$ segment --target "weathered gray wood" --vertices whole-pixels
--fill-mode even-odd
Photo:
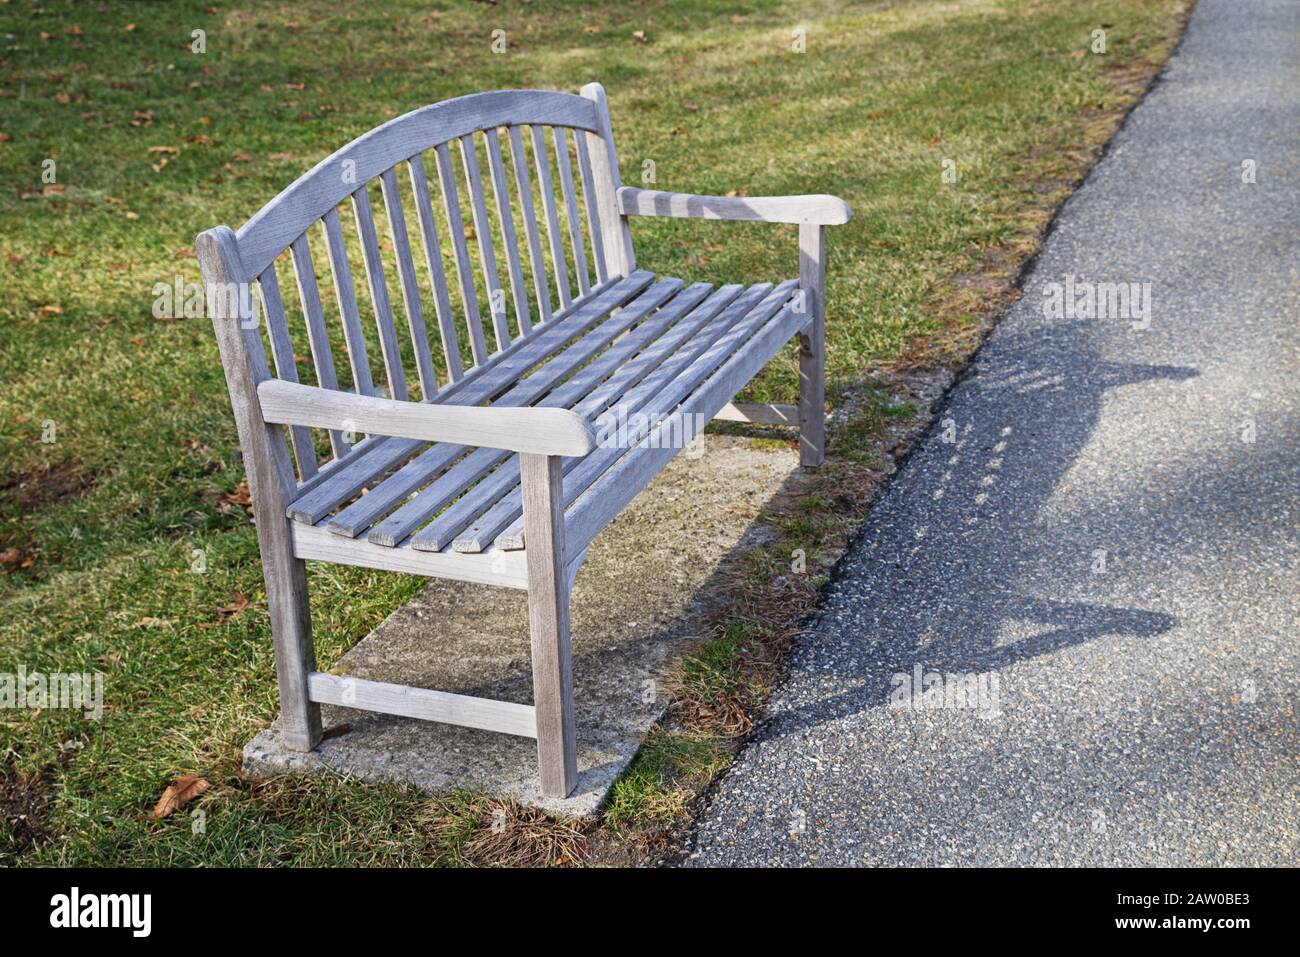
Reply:
[[[336,298],[339,305],[346,347],[348,353],[355,391],[367,395],[375,394],[364,335],[340,220],[337,208],[331,207],[325,214],[322,220],[326,233],[328,255]]]
[[[366,432],[396,437],[555,455],[582,456],[594,446],[594,436],[582,418],[567,410],[534,408],[471,407],[382,399],[271,379],[257,386],[264,419],[268,422]]]
[[[749,403],[740,403],[728,402],[713,418],[718,420],[743,422],[766,425],[785,426],[799,426],[799,413],[798,406],[793,404]]]
[[[415,155],[408,163],[414,201],[419,222],[426,265],[433,293],[441,343],[450,381],[456,382],[463,373],[463,367],[440,246],[437,237],[426,173],[421,156]]]
[[[309,690],[313,701],[328,704],[533,738],[537,737],[534,706],[349,677],[343,677],[315,671],[309,677]]]
[[[320,526],[292,524],[294,554],[297,558],[443,578],[473,583],[520,589],[527,588],[527,576],[523,552],[504,552],[493,550],[474,555],[460,555],[450,552],[418,551],[406,546],[393,548],[373,544],[363,539],[349,539],[333,534]]]
[[[582,88],[581,95],[591,101],[595,108],[598,130],[585,134],[591,157],[594,184],[596,189],[595,204],[599,215],[607,270],[610,275],[627,275],[635,266],[635,257],[627,218],[619,209],[617,194],[621,181],[605,91],[600,83],[590,83]]]
[[[801,465],[808,467],[821,466],[825,456],[824,307],[824,227],[819,225],[801,225],[799,237],[800,249],[800,289],[806,324],[800,334],[800,353],[799,366],[800,388],[799,415]]]
[[[567,797],[577,784],[576,743],[571,662],[570,612],[560,460],[557,456],[523,455],[520,460],[527,535],[532,546],[526,552],[536,728],[542,793],[550,797]]]
[[[338,383],[312,259],[306,233],[291,243],[291,255],[301,304],[304,312],[313,362],[318,384],[323,389],[338,390]],[[350,443],[339,430],[331,430],[330,435],[331,448],[335,457],[346,454],[350,447]]]
[[[575,410],[589,420],[605,409],[605,402],[616,405],[615,415],[630,417],[644,408],[651,412],[669,411],[672,406],[648,405],[651,400],[659,400],[685,369],[690,369],[697,378],[705,372],[690,366],[704,355],[718,355],[718,342],[730,342],[734,337],[731,327],[743,317],[749,316],[754,299],[770,290],[770,285],[754,287],[724,310],[719,317],[692,337],[686,346],[665,354],[669,342],[677,337],[666,337],[632,366],[653,364],[657,367],[633,388],[627,383],[620,392],[613,391],[620,387],[612,380],[586,398]],[[454,540],[455,550],[471,553],[482,551],[495,539],[508,548],[523,548],[520,491],[516,488],[486,510]],[[579,476],[566,479],[566,488],[576,488],[581,481],[588,484],[621,452],[605,445],[582,461],[566,460],[565,473],[576,472]],[[756,309],[776,307],[765,300]],[[662,355],[662,363],[656,360],[655,355]]]
[[[452,244],[461,297],[471,341],[471,349],[475,365],[486,362],[489,354],[486,344],[460,207],[448,146],[444,143],[435,147],[435,156],[449,234]]]
[[[572,504],[566,516],[566,557],[571,561],[682,449],[670,446],[637,445],[608,469],[576,500],[566,497]],[[804,319],[788,304],[736,352],[702,385],[685,398],[677,410],[679,414],[712,417],[721,406],[763,367],[800,328]]]
[[[287,444],[280,430],[264,422],[256,392],[258,384],[270,378],[265,353],[251,314],[225,292],[250,278],[240,261],[234,233],[225,226],[202,232],[195,242],[202,275],[210,292],[208,305],[224,367],[251,492],[268,601],[281,702],[284,739],[289,748],[306,751],[318,744],[321,734],[320,707],[309,700],[306,676],[315,669],[305,571],[302,561],[294,557],[290,523],[285,517],[286,499],[295,485]]]
[[[540,197],[542,201],[544,217],[560,306],[567,306],[572,298],[562,236],[558,220],[554,191],[550,174],[548,152],[540,124],[530,127]]]
[[[470,523],[518,483],[518,465],[509,460],[490,475],[482,477],[505,457],[480,448],[374,528],[368,538],[383,543],[395,543],[447,505],[454,497],[474,483],[465,494],[411,539],[414,548],[440,551]],[[679,279],[662,282],[612,316],[594,332],[580,339],[540,370],[502,397],[501,402],[528,402],[576,368],[662,302],[681,285]],[[535,407],[567,408],[574,403],[595,383],[613,368],[603,355],[570,378]],[[696,286],[661,309],[669,321],[701,300],[709,287]]]
[[[516,318],[521,335],[530,332],[531,322],[527,301],[527,289],[523,278],[520,253],[516,236],[499,137],[499,130],[490,130],[485,132],[486,147],[498,218],[501,225],[502,239]]]
[[[525,91],[475,95],[413,112],[347,145],[283,192],[235,234],[223,228],[206,232],[197,243],[206,281],[220,283],[258,280],[279,380],[271,379],[261,338],[241,303],[216,303],[211,307],[249,472],[272,617],[286,733],[291,746],[310,748],[319,740],[319,701],[537,736],[544,794],[563,797],[576,786],[568,591],[590,541],[681,448],[641,442],[655,427],[641,422],[620,442],[596,448],[588,419],[610,409],[800,426],[802,463],[818,465],[824,456],[824,226],[848,221],[849,207],[834,197],[709,197],[622,188],[604,91],[591,83],[581,97]],[[313,671],[304,558],[528,589],[535,684],[535,707],[330,676]],[[654,276],[634,272],[629,214],[800,223],[800,279],[776,286],[681,289],[676,279],[660,282],[635,301]],[[351,196],[393,401],[376,397],[336,206]],[[404,369],[366,184],[379,177],[424,401],[407,403]],[[306,233],[322,218],[357,395],[339,390]],[[407,161],[450,381],[438,387],[395,170]],[[793,335],[800,335],[800,405],[795,407],[730,401]],[[475,367],[464,370],[420,151],[433,148]],[[320,388],[299,383],[273,262],[284,248],[291,249]],[[451,140],[459,141],[497,347],[488,352],[449,150]],[[519,334],[512,343],[474,136],[483,134]],[[534,329],[499,138],[507,130],[538,307]],[[521,126],[529,126],[559,308],[554,314]],[[315,463],[309,428],[330,429],[335,459]],[[371,492],[334,516],[345,534],[315,523],[369,487]],[[583,200],[581,217],[567,138],[572,128]],[[553,183],[543,128],[550,126],[558,183]],[[352,449],[340,440],[342,431],[372,433]],[[564,205],[566,237],[558,220],[557,186]],[[296,482],[286,432],[303,473]],[[462,524],[448,547],[448,519]]]
[[[295,498],[306,494],[327,480],[341,468],[351,464],[376,450],[378,446],[387,441],[387,437],[377,436],[366,436],[353,445],[346,455],[339,458],[332,458],[322,462],[318,461],[318,470],[313,476],[300,482],[293,494]]]
[[[275,267],[273,263],[259,278],[258,285],[277,377],[285,381],[298,382],[296,360],[289,334]],[[291,427],[290,436],[300,476],[305,482],[317,473],[317,458],[309,428]]]
[[[330,530],[353,537],[419,487],[420,493],[370,531],[368,540],[393,547],[508,456],[504,452],[486,446],[475,449],[426,487],[420,488],[434,476],[436,469],[453,460],[452,450],[437,446],[421,454],[329,521]],[[546,361],[542,368],[522,380],[496,401],[494,407],[528,406],[638,320],[666,300],[681,286],[680,280],[668,280],[655,285],[598,326]],[[566,408],[571,402],[554,401],[550,395],[537,408]],[[469,495],[484,494],[477,487]],[[574,375],[565,386],[579,377]]]
[[[390,397],[404,401],[408,396],[392,308],[388,292],[368,188],[364,185],[352,194],[354,212],[358,230],[367,280],[383,358]]]
[[[580,293],[585,294],[589,288],[589,275],[578,210],[574,183],[568,149],[566,131],[559,127],[553,127],[552,131],[557,167],[566,213],[566,220],[578,286]]]
[[[473,136],[468,134],[459,139],[465,175],[480,254],[480,259],[488,301],[488,308],[497,344],[497,351],[505,348],[511,341],[506,316],[503,292],[488,217],[481,175],[479,169]]]
[[[548,322],[552,314],[549,287],[546,276],[546,268],[541,246],[525,147],[518,127],[512,126],[508,128],[512,161],[530,258],[530,270],[533,280],[540,322]]]
[[[495,355],[486,363],[469,370],[459,380],[444,387],[434,400],[440,403],[455,402],[466,405],[490,401],[514,384],[527,368],[542,360],[565,341],[581,323],[592,321],[586,301],[581,301],[529,335],[515,340],[508,349]],[[295,522],[314,524],[351,498],[375,479],[412,456],[422,446],[418,441],[394,439],[365,456],[352,461],[297,497],[288,511]],[[610,284],[591,297],[592,308],[616,307],[634,296],[653,279],[649,272],[636,272],[631,276]]]
[[[328,209],[338,205],[362,185],[402,161],[435,146],[477,131],[494,127],[534,123],[597,130],[596,111],[591,101],[573,94],[531,90],[510,90],[475,94],[420,108],[383,124],[336,151],[285,189],[242,227],[237,235],[244,267],[251,271],[241,281],[260,274],[273,259]]]
[[[395,168],[390,168],[381,175],[381,186],[407,319],[422,397],[427,400],[437,392],[438,385],[433,367],[429,341],[424,319],[419,289]]]
[[[656,341],[583,398],[574,409],[590,422],[616,402],[629,414],[640,410],[641,404],[726,331],[736,321],[743,317],[769,287],[753,287],[737,298],[740,288],[733,286],[722,288]],[[460,551],[477,553],[490,546],[494,535],[514,549],[524,547],[518,484],[508,471],[498,470],[411,539],[414,547],[440,549],[450,542]],[[579,464],[578,460],[565,460],[566,474]],[[640,328],[627,339],[637,339]],[[556,393],[563,393],[569,386],[568,382]]]
[[[583,191],[583,202],[592,252],[593,263],[598,281],[604,282],[608,277],[608,273],[600,223],[596,205],[596,194],[586,134],[574,129],[573,134]]]
[[[622,214],[679,218],[694,218],[800,224],[839,225],[849,221],[851,214],[848,205],[837,197],[826,195],[809,195],[778,197],[719,197],[623,187],[617,191],[619,206]]]
[[[713,339],[697,336],[690,349],[675,354],[653,374],[618,400],[616,407],[630,419],[624,432],[611,442],[602,427],[601,446],[572,466],[565,476],[565,502],[572,502],[631,447],[649,436],[654,424],[631,419],[635,413],[661,417],[673,412],[684,398],[734,352],[748,350],[747,340],[776,314],[790,298],[795,286],[792,280],[771,289],[757,306],[745,311],[742,318],[733,324],[720,320],[713,328],[724,328],[725,332]],[[525,547],[524,526],[518,519],[517,493],[512,493],[476,522],[471,530],[476,536],[464,535],[456,540],[454,548],[470,552],[479,551],[494,539],[498,548],[513,549]],[[740,297],[724,312],[724,316],[733,316],[747,304],[747,297]]]
[[[436,446],[418,456],[368,494],[331,519],[329,529],[343,535],[355,535],[418,488],[420,494],[400,506],[369,531],[369,541],[393,547],[441,509],[504,457],[489,448],[479,448],[424,488],[437,473],[465,450],[458,447]],[[541,368],[512,387],[497,399],[494,407],[516,407],[530,404],[593,355],[595,351],[665,299],[681,285],[679,280],[670,280],[620,310],[616,317],[604,322],[595,336],[582,336],[557,354],[547,358]],[[574,317],[584,328],[622,303],[612,290],[607,295],[595,297],[579,309],[590,313],[590,317]],[[438,518],[438,528],[454,522],[474,501],[467,496]],[[437,528],[417,538],[412,544],[421,549],[439,550],[443,546],[436,543]],[[549,325],[554,336],[567,336],[573,329],[559,329],[559,320]],[[470,493],[475,496],[484,495],[491,486],[487,481]],[[562,404],[545,401],[540,407],[563,408]],[[473,511],[464,515],[464,523],[473,517]]]
[[[464,446],[448,446],[444,443],[421,452],[374,488],[329,520],[329,531],[354,538],[417,490],[421,488],[420,497],[409,502],[370,531],[369,540],[379,545],[394,546],[464,489],[464,485],[450,485],[450,475],[433,478],[465,451]],[[498,406],[524,406],[543,393],[551,382],[550,374],[538,373],[519,383],[495,400]],[[608,304],[619,302],[622,294],[609,289],[575,308],[598,316]],[[534,356],[547,345],[539,340],[528,352]],[[459,463],[452,472],[460,476],[463,470]],[[490,377],[480,387],[490,387]],[[546,360],[546,368],[551,368],[552,358]],[[574,321],[584,321],[581,316],[573,316]],[[552,340],[561,333],[551,333]]]

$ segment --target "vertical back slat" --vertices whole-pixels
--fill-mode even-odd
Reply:
[[[608,278],[601,229],[597,208],[597,195],[593,179],[592,170],[586,135],[577,129],[571,131],[573,135],[583,190],[583,204],[585,209],[597,281],[603,284]]]
[[[391,398],[398,400],[407,400],[407,392],[391,304],[388,295],[376,230],[367,186],[363,185],[352,194],[353,206],[359,232],[364,262]]]
[[[589,292],[589,277],[584,245],[582,241],[581,230],[565,129],[561,127],[552,127],[552,133],[556,154],[556,160],[563,198],[565,203],[567,223],[573,254],[575,270],[580,293],[584,295]]]
[[[476,364],[486,361],[488,356],[464,231],[458,195],[453,174],[449,148],[445,142],[434,148],[449,233],[452,241],[460,289],[465,311],[467,326],[470,334],[472,355]]]
[[[517,238],[515,233],[498,132],[494,128],[484,132],[490,171],[499,219],[516,317],[521,336],[532,329],[527,302],[527,292],[523,277]]]
[[[538,229],[525,148],[518,128],[511,125],[508,129],[511,152],[525,233],[529,248],[530,261],[539,314],[539,321],[545,322],[551,319],[550,295]]]
[[[309,341],[318,384],[321,388],[338,390],[338,383],[309,245],[306,232],[291,243],[291,255],[300,298],[306,320]],[[346,454],[351,446],[337,430],[330,430],[331,447],[336,458]]]
[[[530,127],[538,179],[538,188],[541,195],[560,307],[567,307],[572,300],[567,267],[565,260],[562,237],[560,232],[545,140],[540,126],[535,125]]]
[[[422,397],[427,400],[435,394],[438,388],[434,371],[408,234],[398,186],[396,168],[390,168],[381,175],[381,186],[399,275],[421,390]]]
[[[322,219],[326,234],[328,258],[330,262],[334,291],[339,305],[345,342],[348,353],[354,387],[358,394],[374,395],[375,391],[367,354],[367,350],[340,220],[337,208],[331,208]]]
[[[488,296],[488,306],[499,352],[510,344],[510,339],[499,272],[497,265],[484,193],[472,134],[467,134],[459,138],[465,175],[469,192],[485,285]]]
[[[426,175],[422,159],[417,153],[408,162],[414,200],[422,237],[427,267],[433,292],[440,334],[449,377],[453,382],[459,379],[463,373],[463,369],[442,257],[434,226],[433,213]]]
[[[282,380],[296,383],[299,381],[294,353],[290,337],[274,263],[259,276],[259,289],[277,377]],[[290,435],[301,479],[305,481],[317,473],[317,460],[309,428],[302,426],[291,426]]]

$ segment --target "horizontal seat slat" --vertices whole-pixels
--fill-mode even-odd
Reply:
[[[629,411],[636,411],[642,404],[675,379],[688,364],[711,352],[716,342],[726,338],[733,323],[743,322],[756,309],[763,309],[763,304],[754,307],[754,301],[766,293],[769,299],[776,297],[767,283],[749,289],[691,339],[686,347],[667,354],[662,346],[656,351],[663,356],[662,365],[630,391],[620,393],[617,386],[610,383],[599,389],[579,409],[579,414],[589,417],[596,415],[621,394],[621,405],[626,405]],[[456,539],[452,546],[458,551],[477,552],[487,547],[494,537],[522,515],[522,499],[517,484],[509,494],[493,504]],[[581,460],[566,459],[564,466],[565,473],[577,469],[590,470],[589,462],[607,450],[597,449]],[[421,548],[422,534],[412,544]]]
[[[386,542],[398,541],[429,518],[473,482],[480,482],[418,535],[418,547],[436,551],[446,546],[457,533],[519,480],[518,456],[482,448],[460,462],[439,481],[423,491],[373,530],[369,539],[375,542],[382,533]],[[710,290],[707,284],[695,284],[665,305],[633,333],[546,397],[537,407],[569,408],[621,363],[630,352],[626,346],[661,331],[700,303]],[[593,352],[641,317],[620,315],[612,317],[609,327],[598,330],[600,336],[588,336],[578,344],[584,354]],[[575,410],[585,415],[581,402]],[[488,476],[488,471],[499,464],[497,470]],[[625,314],[634,308],[634,304],[624,309]]]
[[[798,283],[791,280],[777,286],[763,301],[681,371],[676,370],[662,387],[647,397],[631,398],[635,392],[645,391],[645,384],[624,398],[630,414],[647,410],[655,417],[667,415],[676,410],[680,403],[734,353],[749,351],[748,340],[767,324],[788,302]],[[564,482],[564,500],[566,507],[591,485],[627,451],[624,446],[594,449],[566,474]],[[495,539],[496,546],[507,550],[524,548],[522,508],[515,509],[516,491],[508,505],[504,502],[497,507],[502,519],[509,511],[510,521],[491,538],[485,532],[467,551],[482,551]],[[633,446],[649,434],[653,425],[637,428],[629,427],[626,439]],[[772,357],[767,354],[758,367]],[[462,547],[459,539],[455,545],[459,551]]]
[[[522,373],[545,358],[608,311],[630,300],[653,281],[653,273],[638,271],[625,279],[616,280],[597,290],[588,298],[576,301],[571,308],[528,336],[517,339],[488,363],[477,367],[436,394],[431,401],[471,405],[491,400],[514,384]],[[288,515],[296,522],[313,525],[345,503],[373,481],[409,458],[425,444],[416,440],[390,439],[369,454],[355,459],[335,470],[325,479],[294,499],[288,506]]]
[[[711,322],[725,329],[726,320],[714,318],[737,297],[740,286],[723,287],[633,360],[623,365],[601,385],[583,398],[575,408],[578,413],[589,418],[603,411],[611,399],[627,391],[657,370],[682,344],[695,336],[702,327]],[[479,497],[458,509],[450,509],[412,538],[412,547],[436,551],[448,547],[472,522],[519,485],[520,473],[517,458],[513,458],[490,477]],[[575,460],[567,460],[563,467],[572,468]],[[562,392],[571,385],[567,383],[558,392]]]
[[[336,515],[328,524],[331,531],[351,537],[365,530],[378,517],[431,480],[441,468],[452,462],[465,447],[439,444],[426,450],[371,492]],[[539,372],[521,381],[492,404],[501,406],[526,406],[587,359],[599,344],[599,336],[590,332],[547,360]],[[369,536],[371,541],[392,546],[405,537],[401,530],[414,520],[417,526],[423,519],[418,517],[438,495],[445,495],[444,504],[463,490],[472,478],[457,486],[444,476],[435,483],[441,488],[424,490],[401,510],[402,514],[384,523]],[[660,304],[679,289],[682,281],[673,279],[654,284],[598,329],[617,322],[625,329],[640,315]],[[505,453],[495,449],[478,449],[471,457],[480,453],[504,457]],[[451,471],[459,475],[464,473],[459,462]]]
[[[732,306],[735,315],[742,315],[763,290],[746,291],[742,302],[734,303],[740,287],[730,286],[719,290],[685,319],[626,364],[582,400],[574,409],[588,419],[602,412],[612,399],[627,392],[649,376],[664,374],[658,370],[675,356],[689,356],[692,352],[677,352],[684,342],[691,341],[697,350],[712,342],[712,337],[699,335],[699,330],[710,326],[713,338],[726,329],[729,313],[719,316],[724,308]],[[412,547],[437,551],[449,546],[471,523],[513,490],[517,491],[520,477],[517,459],[511,459],[491,477],[482,494],[460,508],[453,508],[412,537]],[[568,460],[563,464],[566,469],[574,467],[575,460]]]
[[[570,558],[578,555],[667,464],[681,449],[670,447],[653,447],[647,444],[633,447],[566,508],[566,549]],[[702,385],[685,398],[677,410],[680,414],[712,417],[806,324],[807,316],[788,304],[772,321],[768,322]]]

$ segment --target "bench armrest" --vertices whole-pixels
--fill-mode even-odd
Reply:
[[[266,423],[305,426],[545,455],[584,456],[595,447],[595,435],[585,420],[575,412],[558,408],[459,406],[384,399],[272,379],[261,382],[256,391]]]
[[[622,215],[634,215],[820,225],[840,225],[848,222],[852,211],[842,199],[829,195],[807,195],[776,197],[719,197],[623,187],[618,190],[618,204]]]

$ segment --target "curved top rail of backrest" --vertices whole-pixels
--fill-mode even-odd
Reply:
[[[433,147],[469,133],[500,126],[530,124],[576,128],[599,134],[602,130],[595,101],[575,94],[533,90],[508,90],[467,95],[410,111],[364,134],[318,163],[275,197],[236,232],[245,282],[259,275],[316,220],[374,178],[400,162]]]

